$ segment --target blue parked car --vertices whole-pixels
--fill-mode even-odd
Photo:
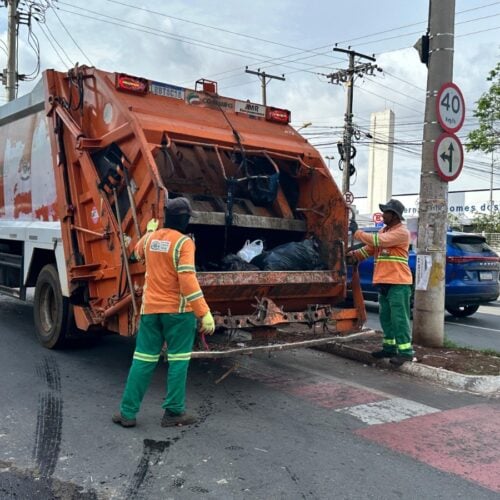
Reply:
[[[480,305],[496,300],[499,295],[499,280],[500,258],[486,243],[485,238],[479,235],[456,232],[447,232],[447,239],[445,293],[445,309],[452,315],[458,317],[465,317],[474,314],[478,309]],[[359,269],[361,286],[365,300],[378,301],[378,294],[372,283],[373,269],[374,264],[373,256],[359,263]],[[416,255],[414,249],[410,245],[409,260],[409,265],[414,276],[416,264]],[[361,228],[366,232],[377,232],[380,228],[373,227]],[[357,249],[364,245],[360,242],[355,242],[353,248]]]

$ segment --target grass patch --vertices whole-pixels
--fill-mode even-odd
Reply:
[[[443,343],[443,347],[450,349],[453,349],[461,351],[475,351],[487,355],[491,356],[500,357],[500,352],[490,348],[484,349],[477,349],[471,346],[461,346],[457,344],[453,341],[445,337]]]

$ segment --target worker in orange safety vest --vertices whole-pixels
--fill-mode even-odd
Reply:
[[[197,328],[197,318],[201,320],[201,333],[212,334],[215,329],[215,323],[197,279],[195,269],[195,244],[191,238],[183,234],[187,228],[192,212],[189,200],[182,197],[167,201],[164,212],[164,228],[157,230],[158,222],[154,219],[148,223],[148,231],[137,243],[133,256],[138,260],[145,263],[146,267],[140,322],[133,359],[120,407],[120,412],[114,415],[112,421],[124,427],[132,427],[136,425],[136,417],[143,398],[161,354],[162,347],[166,341],[168,352],[167,394],[162,406],[165,411],[161,423],[162,427],[194,424],[198,417],[185,411],[185,398],[187,373]]]
[[[399,200],[391,199],[385,204],[378,205],[383,214],[384,227],[378,233],[366,232],[359,230],[355,221],[351,221],[349,228],[355,239],[366,244],[362,248],[349,252],[348,256],[351,261],[358,262],[371,256],[374,257],[373,283],[378,288],[380,309],[379,313],[381,326],[384,334],[382,349],[371,353],[374,358],[389,358],[392,364],[399,366],[405,362],[414,360],[414,352],[412,347],[410,319],[410,304],[413,280],[411,271],[408,264],[408,254],[410,242],[410,233],[402,223],[404,210],[404,206]]]

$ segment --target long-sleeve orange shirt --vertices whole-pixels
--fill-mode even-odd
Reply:
[[[412,284],[413,280],[411,272],[408,263],[408,253],[410,242],[410,233],[402,223],[389,227],[386,226],[376,233],[369,233],[357,230],[353,237],[366,245],[352,253],[359,262],[372,255],[374,256],[374,263],[373,284]]]
[[[138,242],[134,250],[135,256],[141,261],[145,261],[146,271],[142,302],[141,314],[194,312],[197,317],[203,317],[209,310],[196,276],[195,265],[195,245],[192,239],[173,229],[166,228],[146,233]]]

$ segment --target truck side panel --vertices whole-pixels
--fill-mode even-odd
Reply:
[[[26,287],[36,284],[38,266],[33,261],[39,255],[47,255],[46,260],[56,263],[61,277],[61,287],[64,295],[69,296],[66,275],[66,268],[62,246],[61,229],[56,209],[57,199],[47,119],[41,105],[40,97],[29,102],[30,95],[24,97],[24,105],[15,102],[3,107],[0,118],[0,286],[5,293],[24,297]]]

